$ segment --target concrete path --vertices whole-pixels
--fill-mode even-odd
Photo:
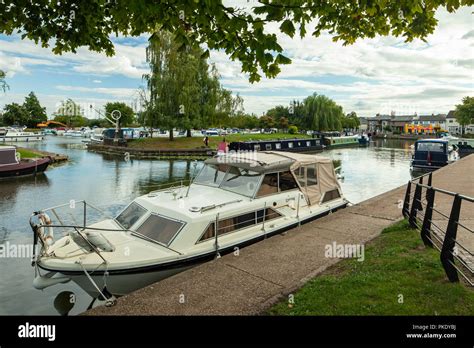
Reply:
[[[115,306],[110,308],[99,307],[85,313],[85,315],[250,315],[261,314],[280,299],[294,292],[306,282],[340,260],[325,257],[325,246],[334,242],[338,244],[356,244],[365,243],[379,235],[382,230],[402,218],[400,202],[404,199],[405,185],[353,206],[289,231],[284,235],[278,235],[240,250],[240,255],[229,254],[221,258],[186,271],[120,298]],[[474,196],[474,155],[470,155],[454,164],[436,171],[433,176],[433,186]],[[464,218],[474,219],[474,209],[463,211]],[[450,209],[450,200],[441,200],[438,206]]]

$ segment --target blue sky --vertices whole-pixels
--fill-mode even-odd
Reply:
[[[442,11],[438,11],[439,26],[426,42],[418,41],[407,44],[401,38],[387,37],[359,40],[353,45],[344,47],[339,43],[334,43],[328,32],[317,38],[292,39],[270,26],[266,29],[277,33],[285,54],[294,60],[291,65],[283,67],[281,75],[274,79],[263,78],[259,83],[249,84],[247,76],[240,72],[240,63],[231,61],[223,52],[215,51],[211,53],[210,61],[215,63],[221,75],[221,81],[223,85],[244,98],[245,111],[261,115],[267,109],[277,105],[287,105],[294,99],[303,99],[314,92],[328,96],[344,107],[345,112],[355,111],[362,116],[372,116],[378,113],[388,113],[407,114],[416,112],[420,114],[446,113],[466,95],[472,95],[474,84],[474,26],[472,9],[464,8],[453,14]],[[54,55],[50,49],[41,47],[28,40],[21,40],[18,35],[10,36],[0,35],[0,69],[7,71],[7,81],[10,87],[7,93],[0,94],[0,110],[6,103],[21,102],[30,91],[34,91],[51,115],[63,99],[72,98],[86,109],[91,104],[100,109],[107,101],[123,101],[136,106],[138,99],[138,87],[145,85],[141,76],[149,71],[145,60],[146,36],[131,38],[115,38],[116,54],[113,58],[81,48],[77,54]],[[93,113],[85,116],[95,117]]]

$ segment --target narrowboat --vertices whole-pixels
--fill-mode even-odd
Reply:
[[[45,171],[51,161],[50,158],[26,159],[20,159],[16,151],[16,147],[12,146],[0,146],[0,178],[18,177],[19,176],[34,175]]]
[[[313,152],[322,151],[323,149],[320,138],[307,138],[303,139],[289,139],[267,140],[252,141],[238,142],[231,142],[229,146],[229,151],[276,151],[299,152]]]

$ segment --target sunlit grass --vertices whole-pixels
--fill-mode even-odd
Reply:
[[[410,228],[405,220],[386,229],[379,237],[366,246],[365,261],[359,263],[356,259],[343,260],[319,276],[310,281],[302,288],[294,294],[294,305],[289,304],[287,298],[269,310],[269,314],[286,315],[472,315],[474,311],[474,291],[463,284],[449,282],[442,267],[437,250],[424,247],[418,231]]]

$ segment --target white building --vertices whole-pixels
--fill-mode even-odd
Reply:
[[[462,134],[462,128],[461,126],[456,119],[454,114],[454,110],[451,110],[446,117],[446,129],[450,134],[454,134],[458,135]],[[465,127],[465,133],[468,134],[474,134],[474,124],[470,124],[466,126]]]

